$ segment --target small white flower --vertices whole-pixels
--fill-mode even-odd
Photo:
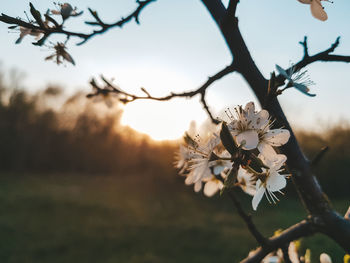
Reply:
[[[176,154],[175,168],[180,169],[179,174],[182,174],[188,169],[189,165],[189,161],[191,160],[192,156],[191,150],[190,152],[188,148],[182,145],[180,145],[179,150]]]
[[[221,141],[219,136],[214,133],[213,138],[212,136],[204,146],[198,145],[198,147],[190,148],[192,154],[189,167],[190,171],[185,181],[186,185],[194,184],[194,190],[198,193],[201,189],[202,185],[202,181],[207,181],[213,178],[212,174],[219,175],[226,167],[230,167],[233,165],[230,161],[218,159],[211,160],[213,155],[216,155],[216,149]]]
[[[284,164],[287,159],[285,155],[281,154],[276,155],[271,157],[268,160],[264,155],[260,154],[259,157],[263,162],[269,169],[262,168],[264,174],[264,178],[259,178],[256,183],[256,192],[252,200],[252,206],[255,211],[264,194],[266,195],[267,199],[270,203],[274,203],[279,200],[273,192],[278,192],[286,186],[286,174],[280,174],[282,165]]]
[[[320,263],[332,263],[332,261],[329,255],[325,253],[322,253],[320,256]]]
[[[68,3],[60,4],[60,3],[56,5],[58,5],[60,10],[51,10],[51,13],[55,15],[61,15],[63,20],[65,20],[72,16],[78,16],[82,14],[84,12],[77,12],[77,8],[75,6],[74,10],[73,7]]]
[[[271,123],[269,118],[269,114],[265,109],[257,112],[255,110],[255,106],[253,102],[249,102],[244,109],[240,106],[236,107],[234,110],[235,115],[230,112],[226,112],[231,121],[228,126],[238,145],[241,145],[244,150],[251,150],[258,148],[259,152],[267,156],[276,154],[273,148],[284,145],[289,140],[290,134],[288,130],[284,129],[271,129]]]
[[[226,113],[230,119],[230,123],[228,123],[228,127],[231,133],[234,137],[238,145],[242,146],[243,149],[247,150],[251,150],[256,148],[259,142],[259,136],[258,131],[269,123],[269,115],[266,110],[262,110],[258,112],[255,111],[255,106],[253,102],[248,102],[244,109],[240,106],[234,108],[234,113],[227,111]]]
[[[51,55],[45,58],[45,60],[50,60],[55,59],[57,64],[58,65],[62,64],[64,60],[65,60],[75,65],[75,63],[73,59],[70,54],[66,51],[66,47],[64,43],[62,43],[58,42],[57,44],[52,47],[55,49],[55,52]]]
[[[311,13],[315,18],[320,20],[322,21],[326,21],[328,18],[327,14],[324,10],[323,5],[322,7],[321,1],[324,1],[331,2],[327,0],[297,0],[301,3],[310,5]]]
[[[250,173],[246,170],[240,166],[237,176],[237,181],[240,188],[246,193],[252,196],[254,196],[256,192],[255,181],[253,177],[253,174]]]
[[[278,65],[275,65],[278,72],[284,77],[285,77],[288,82],[288,86],[289,85],[294,87],[303,93],[309,96],[317,96],[314,94],[309,93],[310,89],[307,87],[315,84],[314,82],[310,80],[309,76],[307,74],[307,70],[301,71],[295,71],[295,67],[293,65],[291,68],[288,72]]]

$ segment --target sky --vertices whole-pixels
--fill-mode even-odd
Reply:
[[[231,55],[220,33],[210,15],[199,0],[158,0],[144,9],[140,17],[140,26],[133,22],[127,24],[121,29],[112,29],[103,35],[95,37],[82,46],[75,46],[80,40],[72,38],[68,44],[68,50],[76,62],[76,66],[58,66],[52,62],[43,61],[45,57],[52,53],[49,47],[34,47],[30,36],[24,39],[20,45],[13,44],[18,37],[17,33],[8,33],[7,25],[0,23],[0,59],[3,69],[15,68],[26,74],[21,85],[32,91],[44,88],[48,83],[63,86],[68,94],[79,89],[90,93],[89,80],[102,74],[107,77],[115,79],[115,83],[128,92],[142,94],[139,87],[144,87],[153,95],[165,95],[172,91],[194,90],[207,80],[208,76],[212,75],[231,63]],[[253,58],[265,77],[269,76],[277,64],[285,68],[301,59],[303,54],[303,48],[298,43],[306,35],[309,40],[309,53],[313,54],[326,49],[334,42],[337,36],[341,36],[341,42],[335,53],[350,56],[350,0],[334,0],[333,4],[323,2],[329,18],[325,23],[312,18],[309,5],[304,5],[295,0],[241,0],[238,6],[237,13],[240,29]],[[312,99],[293,89],[287,90],[279,99],[293,127],[311,130],[317,130],[350,118],[350,64],[317,62],[307,67],[311,79],[317,84],[311,87],[311,92],[318,95]],[[168,102],[139,101],[131,103],[124,107],[122,123],[149,135],[155,139],[172,139],[180,137],[189,126],[192,119],[199,123],[206,120],[207,116],[197,98],[191,100],[179,99]],[[215,116],[223,116],[221,112],[224,108],[257,100],[244,80],[235,72],[218,81],[208,89],[207,100]],[[66,29],[84,32],[89,32],[93,29],[83,23],[91,19],[87,11],[87,6],[97,11],[106,22],[113,22],[133,11],[136,5],[134,0],[103,0],[99,1],[87,0],[71,0],[71,4],[81,10],[86,10],[82,17],[69,19],[66,24]],[[29,10],[28,0],[4,0],[1,5],[0,12],[8,15],[25,17],[23,10]],[[40,0],[31,0],[36,8],[44,13],[49,8],[55,8],[53,2]],[[51,41],[64,41],[64,36],[54,36]]]

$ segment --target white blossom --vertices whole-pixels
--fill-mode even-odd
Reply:
[[[260,202],[264,194],[266,195],[267,199],[270,203],[274,203],[279,200],[273,192],[280,192],[286,185],[286,174],[280,174],[282,165],[284,164],[287,159],[285,155],[281,154],[276,155],[269,159],[264,156],[265,155],[260,154],[259,157],[263,162],[269,169],[262,168],[263,172],[263,176],[258,179],[256,183],[256,192],[252,200],[252,205],[254,210],[256,210],[258,205]]]
[[[303,93],[309,96],[317,96],[314,94],[309,93],[310,89],[307,87],[315,84],[310,78],[307,74],[307,70],[301,71],[296,71],[295,66],[292,66],[288,72],[278,65],[274,65],[279,73],[280,74],[284,77],[285,77],[288,82],[289,85],[294,87]]]
[[[197,193],[201,190],[203,181],[206,182],[210,181],[213,177],[213,173],[218,176],[226,167],[231,167],[232,163],[228,160],[222,160],[219,158],[212,158],[213,156],[217,156],[218,152],[216,150],[221,141],[218,135],[214,133],[214,134],[207,142],[203,147],[200,143],[197,147],[192,147],[188,148],[192,151],[191,156],[189,168],[190,172],[186,175],[185,184],[189,185],[194,184],[194,189]],[[223,155],[227,156],[226,155],[225,151],[223,151]],[[210,183],[208,187],[209,189]]]
[[[265,110],[255,111],[255,106],[253,102],[249,102],[244,109],[240,106],[239,106],[234,109],[234,113],[230,112],[231,111],[226,112],[229,117],[231,122],[228,125],[230,131],[239,146],[246,150],[251,150],[258,148],[259,152],[267,156],[274,155],[276,154],[273,148],[283,145],[289,140],[290,134],[288,130],[284,129],[271,129],[272,122],[270,122],[269,113]]]

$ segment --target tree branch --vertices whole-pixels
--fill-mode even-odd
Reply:
[[[333,53],[340,43],[340,37],[338,37],[334,43],[327,49],[314,55],[310,56],[308,52],[308,48],[307,37],[305,36],[303,41],[299,42],[303,47],[304,51],[304,55],[302,60],[292,66],[295,72],[299,71],[306,66],[312,63],[317,61],[328,62],[344,62],[349,63],[350,61],[350,56],[336,55],[331,54],[329,53]],[[278,81],[282,82],[286,79],[281,75],[278,75],[277,77]],[[291,68],[290,67],[287,71],[287,72],[291,70]]]
[[[312,223],[306,220],[304,220],[292,226],[286,230],[276,237],[272,237],[268,239],[268,247],[261,247],[254,251],[250,256],[240,262],[243,263],[258,263],[262,261],[268,254],[274,251],[295,240],[315,233]]]
[[[237,69],[233,63],[218,72],[214,75],[208,78],[208,79],[205,83],[195,90],[179,93],[173,93],[173,92],[168,95],[161,97],[156,97],[151,95],[148,91],[142,88],[142,92],[146,93],[146,96],[140,96],[126,92],[122,90],[118,87],[113,84],[101,75],[101,78],[105,85],[105,87],[99,87],[93,78],[90,83],[93,88],[96,91],[87,95],[88,99],[89,98],[100,95],[100,94],[115,93],[122,96],[118,99],[122,102],[126,104],[138,100],[146,100],[167,101],[177,97],[191,98],[199,94],[201,103],[211,119],[213,123],[219,123],[219,121],[214,118],[205,99],[206,91],[208,87],[216,81],[233,72]]]
[[[100,26],[102,29],[95,30],[89,34],[83,33],[64,30],[62,26],[57,24],[53,22],[54,27],[50,27],[42,25],[37,25],[32,23],[28,23],[20,19],[9,16],[2,13],[0,16],[0,21],[9,24],[13,24],[41,32],[47,37],[52,34],[62,34],[68,37],[76,37],[84,39],[76,45],[81,45],[88,41],[91,38],[97,35],[102,34],[111,29],[115,27],[121,27],[125,24],[129,22],[133,19],[135,19],[136,23],[139,24],[139,17],[141,12],[147,5],[157,0],[136,0],[138,7],[130,14],[126,17],[122,18],[118,21],[110,24],[104,23],[99,17],[96,11],[94,11],[89,8],[91,15],[95,18],[96,22],[85,22],[86,24],[94,26]]]
[[[270,114],[275,120],[275,125],[279,127],[284,127],[289,130],[291,135],[288,143],[281,147],[282,152],[288,157],[287,163],[291,170],[295,171],[294,180],[301,198],[305,204],[310,214],[317,219],[318,227],[319,231],[327,235],[338,243],[346,251],[350,251],[350,222],[339,215],[332,209],[317,180],[311,171],[311,166],[309,161],[304,155],[300,147],[285,115],[277,99],[274,97],[266,107]],[[214,20],[217,24],[229,48],[237,66],[237,70],[246,80],[257,97],[261,105],[265,103],[268,87],[268,82],[264,77],[253,60],[240,32],[237,19],[231,20],[224,19],[227,13],[226,9],[220,0],[202,0]],[[335,57],[330,57],[329,53],[333,52],[339,43],[339,39],[327,50],[316,55],[305,58],[295,66],[299,69],[306,65],[318,60],[325,61],[331,61]],[[350,58],[335,56],[338,60],[343,58],[346,63]]]

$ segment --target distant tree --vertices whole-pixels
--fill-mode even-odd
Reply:
[[[103,88],[93,79],[90,83],[95,92],[86,95],[90,98],[98,96],[109,100],[113,93],[123,104],[142,99],[166,101],[176,97],[191,98],[198,95],[204,108],[213,123],[220,124],[218,132],[213,134],[206,144],[197,138],[185,136],[185,143],[182,147],[177,165],[186,176],[186,183],[195,185],[195,190],[199,191],[204,183],[204,193],[209,196],[220,190],[231,198],[239,214],[245,222],[250,232],[260,246],[240,262],[261,262],[264,258],[270,262],[301,262],[309,262],[307,254],[302,260],[297,251],[295,240],[317,233],[323,233],[340,245],[346,253],[350,253],[350,220],[348,214],[344,217],[335,212],[314,174],[313,169],[321,160],[327,149],[323,148],[311,162],[305,157],[278,101],[278,97],[287,89],[293,87],[309,96],[313,96],[308,87],[311,83],[303,70],[309,64],[319,61],[350,62],[350,56],[335,55],[334,51],[339,46],[339,38],[327,49],[313,55],[309,54],[307,38],[300,42],[304,50],[304,57],[298,62],[286,70],[276,65],[277,73],[272,72],[270,79],[266,79],[256,65],[242,37],[236,12],[238,0],[230,0],[227,7],[219,0],[201,0],[220,30],[232,55],[232,63],[213,75],[197,89],[180,93],[172,93],[163,97],[155,97],[142,87],[145,96],[140,96],[124,91],[102,76]],[[3,14],[1,14],[0,21],[12,25],[10,29],[19,29],[20,36],[16,43],[20,43],[23,37],[29,34],[38,38],[34,45],[41,46],[53,33],[67,36],[66,42],[53,45],[54,53],[46,58],[60,64],[64,62],[75,63],[71,55],[67,52],[66,43],[73,37],[81,39],[80,46],[94,37],[102,34],[115,27],[121,27],[134,19],[137,24],[142,10],[156,0],[136,0],[137,7],[131,14],[113,23],[105,23],[96,11],[88,9],[94,20],[84,22],[96,28],[90,33],[73,32],[64,28],[65,21],[71,17],[76,17],[83,13],[67,3],[58,5],[57,10],[48,10],[43,16],[30,2],[30,10],[33,20],[26,21]],[[246,213],[235,194],[237,187],[254,196],[252,203],[255,210],[264,194],[272,203],[278,198],[274,192],[278,192],[286,186],[286,175],[290,176],[297,189],[300,199],[308,213],[307,218],[270,238],[264,237],[254,224],[252,216]],[[252,89],[263,109],[256,112],[254,103],[248,103],[245,108],[238,106],[233,111],[227,110],[227,121],[214,118],[206,101],[206,91],[215,81],[233,72],[240,73]],[[310,5],[312,15],[323,22],[327,17],[320,0],[298,0],[302,3]],[[329,256],[322,254],[320,258],[321,262],[330,262]],[[56,15],[61,16],[59,23],[56,19]]]

